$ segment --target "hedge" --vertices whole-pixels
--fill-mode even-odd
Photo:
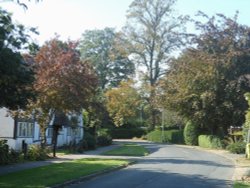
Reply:
[[[221,149],[222,147],[222,143],[220,138],[216,136],[212,135],[200,135],[198,138],[198,145],[201,147],[208,148],[217,149]]]
[[[134,137],[138,137],[138,138],[144,135],[145,134],[145,130],[144,130],[140,128],[115,128],[111,130],[111,134],[112,138],[117,139],[130,139]]]
[[[184,138],[185,144],[190,145],[197,145],[198,143],[198,126],[194,123],[192,121],[188,121],[185,126],[184,131]]]
[[[166,130],[162,132],[161,130],[156,130],[147,134],[147,140],[154,142],[162,143],[166,143],[183,144],[184,142],[183,135],[183,131],[181,130]]]
[[[248,144],[250,143],[246,144],[246,149],[245,147],[246,152],[246,156],[249,160],[250,158],[250,144]]]

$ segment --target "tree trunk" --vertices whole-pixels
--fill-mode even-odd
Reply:
[[[59,127],[55,126],[53,128],[53,136],[52,140],[53,148],[53,157],[57,157],[56,156],[57,140],[58,136]]]

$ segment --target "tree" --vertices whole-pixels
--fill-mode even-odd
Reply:
[[[128,42],[128,48],[137,64],[143,66],[146,70],[143,79],[148,83],[150,87],[149,96],[148,100],[150,105],[151,110],[151,129],[153,129],[156,123],[156,119],[157,109],[154,104],[155,90],[157,86],[157,83],[161,77],[166,73],[167,65],[171,57],[170,53],[177,49],[182,43],[181,30],[186,20],[186,18],[180,16],[175,18],[173,7],[175,3],[175,0],[157,0],[153,1],[149,0],[134,0],[130,6],[128,12],[128,19],[127,24],[123,31],[126,38]]]
[[[79,52],[76,49],[77,44],[71,41],[65,42],[60,41],[58,38],[55,38],[49,41],[40,49],[35,58],[36,66],[36,80],[34,84],[35,91],[37,92],[37,100],[30,105],[31,109],[35,112],[36,118],[41,128],[43,135],[43,146],[46,142],[45,133],[47,127],[56,113],[67,113],[71,112],[80,113],[83,108],[87,107],[95,93],[97,85],[97,79],[88,61],[81,61]]]
[[[13,110],[17,109],[24,108],[28,101],[30,99],[34,97],[34,94],[32,90],[32,83],[34,79],[33,71],[31,66],[25,61],[20,53],[20,50],[26,48],[29,43],[29,39],[28,30],[22,25],[15,24],[12,22],[11,15],[7,11],[0,9],[0,96],[1,100],[0,103],[0,107],[6,107]],[[32,27],[31,31],[35,31]]]
[[[180,114],[193,121],[203,129],[203,131],[208,131],[212,134],[219,134],[220,137],[227,133],[228,126],[241,126],[244,121],[244,114],[247,107],[244,97],[244,93],[250,89],[249,79],[250,67],[249,45],[250,43],[249,37],[250,31],[249,27],[241,25],[237,23],[237,15],[232,19],[220,14],[210,18],[201,13],[208,21],[204,23],[197,22],[197,27],[202,32],[193,39],[196,45],[196,48],[189,49],[175,62],[170,66],[170,70],[165,79],[165,91],[166,93],[165,100],[169,107],[177,109]]]
[[[28,9],[28,6],[26,5],[27,4],[22,1],[18,0],[0,0],[0,4],[2,2],[10,1],[16,3],[25,9],[25,10]],[[40,0],[34,0],[37,2],[42,1]],[[30,1],[32,0],[27,0]]]
[[[133,86],[134,82],[130,80],[130,81],[120,83],[119,87],[108,90],[105,94],[107,101],[106,106],[107,104],[107,109],[116,126],[121,126],[128,122],[129,120],[137,115],[138,107],[140,103],[141,102],[140,97],[137,91]]]
[[[134,64],[129,60],[128,55],[125,49],[119,44],[119,40],[118,35],[112,28],[106,28],[102,30],[88,30],[83,34],[83,38],[80,43],[79,46],[81,53],[81,57],[84,59],[89,59],[93,65],[94,68],[98,76],[99,80],[99,84],[102,90],[106,89],[108,87],[114,87],[118,86],[121,81],[128,79],[130,75],[134,73]]]

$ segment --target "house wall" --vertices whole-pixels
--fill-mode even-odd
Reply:
[[[4,108],[0,108],[0,139],[5,139],[8,141],[8,145],[13,149],[19,151],[23,150],[22,149],[22,145],[23,141],[29,145],[34,144],[40,144],[40,130],[39,126],[37,122],[34,123],[34,136],[30,138],[24,137],[18,137],[14,139],[14,124],[15,122],[13,118],[9,116],[10,117],[6,117],[7,111],[8,110]],[[75,139],[76,142],[78,142],[82,139],[84,134],[83,129],[83,123],[82,118],[83,117],[79,116],[79,125],[77,126],[81,127],[80,132],[80,137],[70,136],[68,136],[67,129],[67,127],[63,127],[58,136],[58,146],[61,146],[69,144]],[[47,144],[51,144],[51,137],[47,137]],[[47,136],[48,136],[48,130],[47,132]]]
[[[5,108],[1,108],[0,111],[0,139],[3,138],[1,139],[13,138],[14,134],[14,120],[11,116],[7,116],[7,109]]]

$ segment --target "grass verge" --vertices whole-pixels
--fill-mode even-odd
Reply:
[[[0,176],[0,187],[3,188],[17,187],[20,188],[43,188],[51,186],[75,179],[102,171],[129,164],[129,160],[109,159],[101,159],[85,158],[83,159],[76,160],[69,162],[67,162],[40,167],[21,171]]]
[[[239,182],[235,182],[233,187],[236,188],[249,188],[250,186],[250,184],[249,183]]]
[[[145,156],[149,154],[149,151],[145,148],[142,146],[135,144],[126,144],[118,148],[102,153],[104,155],[123,156]]]

